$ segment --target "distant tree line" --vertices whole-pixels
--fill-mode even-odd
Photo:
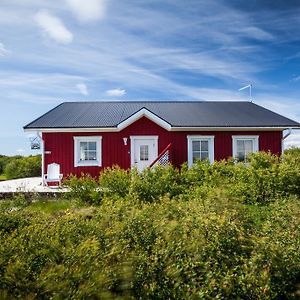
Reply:
[[[4,174],[7,179],[12,179],[28,177],[32,177],[41,176],[41,155],[37,155],[33,156],[32,155],[25,157],[19,155],[17,156],[10,156],[0,155],[0,174]]]

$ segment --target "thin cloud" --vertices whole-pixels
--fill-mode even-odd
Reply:
[[[293,147],[300,147],[300,133],[295,131],[295,129],[290,136],[284,141],[284,148],[287,149]]]
[[[5,48],[3,43],[0,43],[0,58],[1,56],[5,56],[10,52]]]
[[[116,89],[107,90],[106,93],[107,96],[116,97],[121,97],[125,95],[126,94],[126,90],[118,88]]]
[[[65,0],[67,4],[78,19],[81,22],[90,22],[100,20],[105,17],[106,11],[106,7],[107,1],[105,0]]]
[[[88,89],[86,85],[87,84],[82,83],[78,83],[76,86],[79,91],[82,95],[87,96],[89,95]]]
[[[292,82],[293,81],[295,82],[300,81],[300,75],[298,76],[296,76],[292,78]]]
[[[242,29],[237,29],[238,32],[242,34],[246,37],[258,40],[265,41],[270,41],[274,39],[273,35],[257,27],[253,26],[248,26],[250,27],[240,28]]]
[[[47,11],[45,10],[40,10],[35,16],[35,20],[39,26],[48,36],[56,41],[56,42],[64,44],[68,44],[72,42],[73,40],[73,34],[69,31],[61,20]]]

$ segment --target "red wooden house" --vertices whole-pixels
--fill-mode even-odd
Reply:
[[[127,169],[135,166],[140,170],[155,163],[159,159],[160,163],[169,162],[178,166],[187,161],[190,166],[197,159],[219,160],[234,157],[244,161],[249,153],[257,151],[270,151],[276,154],[280,154],[282,150],[283,133],[284,129],[299,128],[300,124],[255,104],[251,102],[181,102],[174,101],[170,102],[67,102],[61,104],[24,127],[24,131],[34,131],[39,133],[43,142],[43,170],[50,164],[54,162],[60,164],[63,175],[89,173],[94,176],[98,175],[101,169],[115,165]]]

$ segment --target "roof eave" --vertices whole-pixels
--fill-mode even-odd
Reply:
[[[219,126],[220,127],[212,126],[204,127],[194,126],[190,127],[178,126],[171,126],[165,129],[169,131],[266,131],[266,130],[270,131],[274,131],[290,129],[300,129],[300,125],[298,126],[263,126],[259,127],[251,126]],[[50,132],[48,133],[55,132],[119,132],[126,128],[129,124],[127,126],[109,127],[77,127],[79,128],[71,127],[66,127],[44,128],[28,128],[24,127],[24,132]]]

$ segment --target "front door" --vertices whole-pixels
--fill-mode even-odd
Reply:
[[[149,166],[156,158],[158,154],[157,139],[157,137],[149,136],[145,136],[141,137],[137,136],[135,137],[131,137],[131,166],[137,168],[139,172],[140,171]]]

